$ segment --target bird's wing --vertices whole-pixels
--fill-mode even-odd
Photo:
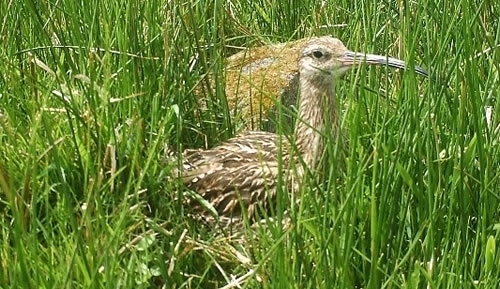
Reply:
[[[251,133],[231,139],[220,146],[207,150],[189,150],[184,153],[184,170],[182,174],[183,183],[189,188],[195,191],[212,205],[219,215],[226,216],[241,216],[241,204],[247,209],[249,216],[253,215],[257,204],[266,204],[268,199],[274,197],[279,171],[277,136],[273,134],[260,133]],[[280,158],[283,162],[287,161],[286,157]]]

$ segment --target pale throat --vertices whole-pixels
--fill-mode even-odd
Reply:
[[[299,104],[299,118],[296,125],[295,134],[297,146],[305,164],[312,170],[317,168],[324,149],[325,137],[334,137],[337,129],[337,114],[336,109],[335,86],[333,78],[323,79],[319,81],[308,77],[300,77],[301,94]]]

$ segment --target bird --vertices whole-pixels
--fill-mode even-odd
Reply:
[[[299,88],[298,115],[292,137],[288,137],[265,131],[248,131],[234,137],[213,148],[205,149],[187,149],[182,154],[182,164],[176,172],[184,185],[191,193],[186,204],[206,222],[221,224],[225,227],[241,224],[245,219],[254,224],[268,213],[277,196],[278,186],[283,185],[290,194],[298,194],[303,184],[304,176],[309,172],[319,171],[327,134],[331,138],[338,133],[338,119],[335,89],[336,81],[353,67],[362,63],[373,65],[385,65],[396,68],[407,69],[407,64],[401,60],[385,56],[349,51],[339,39],[329,36],[312,37],[303,43],[303,47],[298,53],[298,60],[295,64],[299,72]],[[427,78],[427,70],[415,65],[414,72]]]

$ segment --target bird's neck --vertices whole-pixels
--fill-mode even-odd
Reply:
[[[299,117],[295,129],[295,134],[297,147],[305,163],[309,169],[313,170],[317,168],[325,146],[325,135],[332,135],[337,130],[337,118],[334,79],[331,79],[327,82],[317,82],[306,77],[300,77],[300,88],[301,94],[299,104]]]

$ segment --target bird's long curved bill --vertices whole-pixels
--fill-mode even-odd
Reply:
[[[409,68],[407,64],[402,60],[386,56],[377,55],[373,54],[369,54],[347,51],[339,60],[346,66],[351,66],[355,64],[359,64],[364,63],[378,65],[386,65],[390,67],[398,68],[408,70]],[[415,66],[414,71],[418,74],[427,77],[429,76],[428,72],[423,68],[419,66]]]

